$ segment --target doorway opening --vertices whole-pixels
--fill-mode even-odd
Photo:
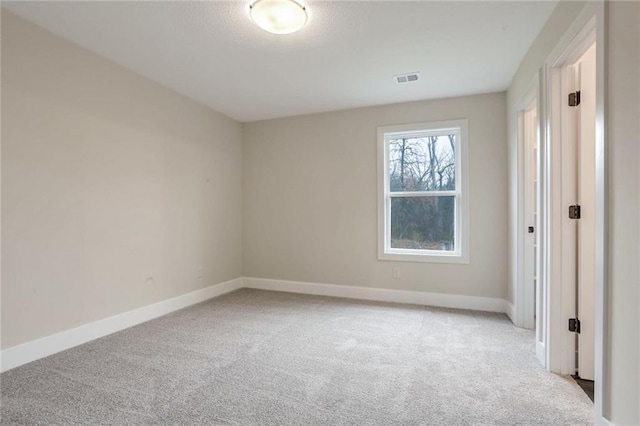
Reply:
[[[561,298],[554,298],[562,301],[563,320],[554,325],[560,329],[555,333],[564,350],[560,360],[559,373],[575,375],[585,380],[595,380],[595,301],[596,257],[596,71],[596,47],[593,39],[560,65],[551,69],[550,81],[551,101],[552,140],[551,155],[556,154],[554,182],[560,182],[551,191],[555,208],[556,226],[552,228],[552,238],[559,240],[560,255],[554,259],[557,274],[552,282],[560,282]]]
[[[543,231],[542,217],[539,213],[542,207],[541,190],[542,179],[541,172],[541,136],[542,132],[541,119],[540,87],[542,87],[541,73],[531,82],[529,90],[517,107],[518,157],[518,258],[517,262],[518,278],[518,290],[516,300],[516,315],[513,321],[517,326],[535,330],[535,352],[542,366],[547,366],[546,333],[546,294],[543,270],[542,253]]]
[[[543,190],[547,208],[543,215],[548,219],[548,272],[549,370],[562,375],[572,375],[594,401],[598,418],[602,412],[602,385],[598,382],[602,376],[602,338],[604,269],[604,135],[602,119],[604,109],[601,40],[597,38],[596,24],[598,15],[592,16],[547,63],[547,105],[545,149],[546,185]]]
[[[535,98],[522,113],[522,129],[524,157],[524,172],[525,176],[524,199],[525,223],[527,230],[524,248],[525,259],[524,264],[524,288],[526,293],[524,308],[524,328],[535,328],[535,311],[536,303],[537,271],[538,257],[536,231],[539,227],[537,222],[539,193],[538,192],[538,116],[538,109]]]
[[[524,174],[524,221],[526,232],[524,240],[523,285],[525,294],[523,324],[524,328],[535,329],[537,355],[544,366],[544,327],[541,322],[545,316],[541,313],[537,314],[536,309],[541,308],[545,305],[537,299],[543,297],[542,287],[538,285],[539,247],[538,232],[540,228],[538,221],[539,193],[539,127],[537,98],[534,98],[521,113],[521,122]]]
[[[537,217],[539,193],[538,187],[539,163],[539,133],[537,97],[532,93],[519,111],[518,118],[519,147],[521,152],[522,176],[523,183],[522,196],[522,221],[526,231],[522,240],[522,280],[523,286],[521,327],[534,330],[536,315],[535,309],[537,304],[535,299],[537,283],[537,266],[538,262],[537,241],[537,234],[538,228]]]
[[[596,145],[595,141],[596,127],[596,42],[592,42],[579,57],[560,69],[561,88],[567,100],[561,108],[563,156],[563,180],[567,181],[563,188],[563,196],[568,211],[563,223],[563,231],[566,238],[563,285],[569,290],[573,289],[573,298],[569,294],[567,302],[573,301],[573,311],[568,321],[568,331],[573,334],[573,348],[574,352],[573,375],[577,382],[593,400],[593,382],[595,378],[595,313],[596,241]]]
[[[596,53],[594,42],[575,63],[567,68],[567,72],[571,73],[574,82],[575,106],[568,106],[574,109],[575,131],[573,138],[575,145],[576,166],[575,170],[576,176],[575,198],[579,207],[579,214],[575,221],[575,239],[576,249],[574,263],[576,267],[575,286],[575,311],[576,325],[580,327],[575,334],[576,346],[576,375],[584,380],[594,380],[595,339],[595,246],[596,242],[595,230],[595,133]]]

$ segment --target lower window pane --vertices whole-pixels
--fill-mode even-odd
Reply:
[[[448,251],[455,251],[455,196],[431,196],[427,197],[391,197],[391,248]]]

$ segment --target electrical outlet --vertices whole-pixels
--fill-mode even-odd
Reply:
[[[393,267],[392,270],[392,277],[395,279],[399,279],[400,277],[400,272],[399,268],[395,267]]]

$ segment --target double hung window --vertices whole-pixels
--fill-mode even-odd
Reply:
[[[467,190],[467,119],[442,122],[378,128],[379,160],[379,255],[380,259],[458,263],[468,263],[468,213]]]

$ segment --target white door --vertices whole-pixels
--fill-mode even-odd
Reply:
[[[542,365],[546,367],[546,294],[542,280],[541,265],[541,225],[539,212],[540,208],[540,186],[539,182],[540,170],[540,142],[538,112],[535,100],[533,104],[524,114],[525,168],[525,206],[527,231],[525,245],[525,290],[530,293],[525,298],[525,328],[535,327],[536,345],[536,355]]]
[[[524,247],[524,289],[526,293],[524,299],[524,328],[531,329],[535,328],[536,308],[537,266],[538,262],[537,240],[538,230],[537,218],[538,182],[538,118],[536,101],[535,98],[522,115],[523,124],[524,160],[525,179],[524,200],[525,220],[524,224],[526,228]]]
[[[595,156],[596,66],[595,43],[581,56],[566,68],[566,95],[573,96],[572,100],[564,104],[563,145],[563,168],[567,173],[563,175],[563,198],[566,202],[564,216],[565,226],[563,232],[567,242],[564,249],[566,255],[563,267],[563,281],[569,286],[573,285],[573,294],[566,293],[567,301],[572,300],[573,308],[567,312],[567,318],[577,318],[579,322],[579,330],[572,334],[574,356],[570,363],[581,379],[594,380],[595,362],[595,281],[596,267],[595,168],[596,160]],[[579,219],[570,219],[569,214],[569,206],[580,206]]]
[[[578,222],[577,268],[577,317],[580,321],[580,331],[578,335],[577,360],[578,375],[583,379],[594,380],[595,354],[595,306],[596,244],[595,191],[596,187],[595,168],[596,160],[595,156],[596,84],[596,52],[594,43],[576,63],[574,67],[576,74],[575,80],[580,91],[580,102],[577,113],[578,155],[577,163],[578,169],[577,203],[581,206],[580,218]]]

